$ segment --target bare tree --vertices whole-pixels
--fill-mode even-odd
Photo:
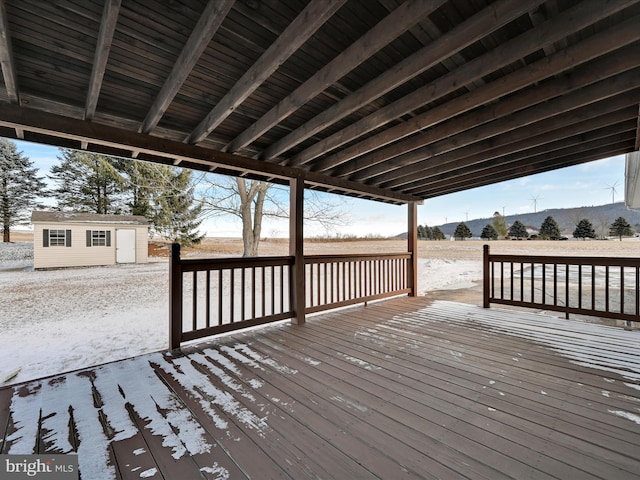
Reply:
[[[201,189],[200,194],[205,215],[214,216],[232,215],[238,218],[242,223],[243,257],[250,257],[257,256],[264,217],[279,218],[283,219],[288,218],[288,191],[286,187],[256,180],[248,180],[241,177],[226,177],[218,175],[207,175],[200,180]],[[305,195],[305,206],[304,217],[306,221],[319,223],[328,232],[338,226],[347,224],[347,212],[343,209],[345,203],[325,196],[321,198],[316,191],[306,190]]]

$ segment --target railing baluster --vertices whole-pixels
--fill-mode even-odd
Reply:
[[[230,272],[230,323],[234,323],[235,319],[234,316],[235,310],[234,312],[235,302],[235,269],[231,267]]]
[[[553,288],[554,306],[558,306],[557,299],[557,263],[553,263],[554,271],[554,275]]]
[[[609,265],[606,265],[605,268],[605,311],[609,313]]]
[[[246,300],[245,294],[246,290],[246,277],[245,268],[241,268],[241,296],[240,294],[241,300],[241,316],[240,320],[243,321],[245,320],[246,306],[245,304]]]
[[[205,324],[208,329],[210,326],[210,273],[211,271],[207,269],[206,272],[206,282],[205,313],[206,311],[205,318]]]
[[[219,268],[218,273],[218,311],[218,326],[222,325],[223,321],[223,270]]]
[[[569,287],[570,283],[570,268],[569,264],[565,264],[565,270],[566,268],[565,276],[566,274],[565,291],[565,305],[568,309],[570,306],[570,291]],[[569,315],[568,312],[565,312],[565,316],[568,320]]]
[[[251,307],[252,305],[251,312],[252,318],[256,318],[256,266],[251,267],[251,288]]]
[[[542,263],[541,265],[542,269],[542,304],[545,305],[546,303],[546,263]]]
[[[591,302],[591,309],[595,311],[596,309],[596,284],[595,280],[596,274],[595,265],[591,265],[591,271],[592,269],[591,275],[592,279],[591,292],[592,301]]]
[[[620,312],[624,314],[624,266],[620,266]]]
[[[582,264],[578,265],[578,308],[582,308]]]
[[[197,275],[197,271],[193,271],[192,290],[193,288],[192,294],[193,298],[192,299],[193,303],[192,308],[192,330],[197,330]]]

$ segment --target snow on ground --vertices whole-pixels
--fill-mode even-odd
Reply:
[[[0,243],[0,343],[3,347],[0,356],[0,386],[11,384],[166,349],[168,345],[168,264],[164,259],[143,265],[124,265],[39,271],[33,271],[33,243]],[[438,259],[419,259],[419,289],[422,294],[427,291],[471,287],[473,281],[481,279],[481,261]]]

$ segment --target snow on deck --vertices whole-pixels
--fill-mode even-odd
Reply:
[[[185,348],[180,355],[156,353],[0,389],[0,453],[25,454],[40,452],[77,454],[82,479],[159,478],[373,478],[638,478],[640,437],[640,333],[513,310],[479,308],[471,305],[415,298],[401,298],[314,317],[301,328],[282,323]]]

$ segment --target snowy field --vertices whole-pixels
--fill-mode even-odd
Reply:
[[[168,345],[168,265],[167,260],[158,258],[145,265],[125,265],[40,271],[33,271],[33,246],[31,242],[0,243],[0,341],[2,345],[0,356],[0,386],[11,384],[165,349]],[[419,288],[422,293],[433,290],[465,288],[473,286],[473,281],[481,279],[481,261],[473,259],[421,258],[419,262]]]

